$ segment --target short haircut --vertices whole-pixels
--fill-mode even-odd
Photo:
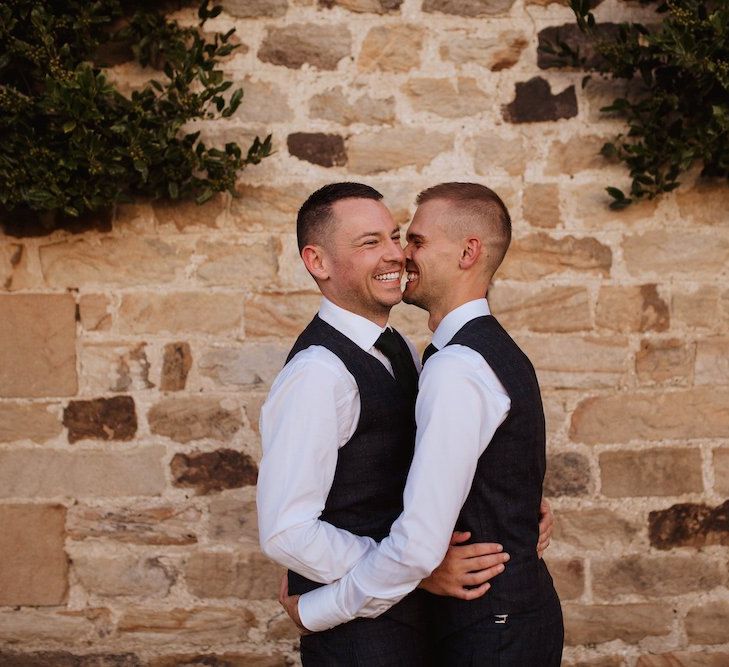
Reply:
[[[353,182],[341,182],[329,184],[312,193],[298,211],[297,220],[297,237],[298,247],[300,252],[306,245],[323,243],[329,226],[334,218],[332,206],[335,202],[350,198],[382,200],[383,195],[373,188],[367,185]]]
[[[458,213],[449,221],[452,225],[449,231],[460,235],[478,231],[483,235],[483,241],[491,247],[488,264],[491,273],[495,272],[505,255],[511,240],[511,219],[507,208],[499,196],[492,189],[477,183],[446,182],[422,191],[415,200],[418,206],[432,200],[445,200],[453,203]]]

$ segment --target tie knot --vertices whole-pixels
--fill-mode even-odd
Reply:
[[[378,338],[374,345],[374,347],[391,359],[401,353],[401,346],[396,336],[392,330],[387,327]]]

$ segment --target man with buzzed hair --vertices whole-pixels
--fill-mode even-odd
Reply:
[[[537,553],[540,507],[545,466],[545,423],[538,382],[531,362],[490,313],[485,295],[510,243],[511,221],[505,205],[492,190],[474,183],[444,183],[422,192],[417,199],[418,208],[407,233],[405,301],[428,310],[433,339],[425,352],[416,409],[417,431],[415,453],[404,493],[404,510],[378,548],[365,555],[340,581],[299,597],[288,598],[284,604],[292,618],[309,630],[320,631],[359,616],[374,617],[407,593],[438,564],[448,546],[445,525],[470,533],[473,541],[500,541],[511,558],[504,572],[490,582],[488,594],[468,600],[443,597],[433,598],[437,665],[498,665],[502,667],[558,667],[561,661],[563,630],[561,607],[546,566]],[[441,486],[430,481],[439,477],[449,481]]]

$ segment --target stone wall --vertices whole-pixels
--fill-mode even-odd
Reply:
[[[327,181],[355,179],[380,187],[399,221],[407,222],[418,190],[444,180],[479,180],[502,194],[514,216],[515,240],[490,296],[493,309],[534,360],[541,381],[548,417],[550,458],[546,489],[558,516],[556,538],[547,555],[564,603],[567,631],[566,665],[612,666],[729,665],[728,533],[729,529],[729,193],[717,185],[693,183],[662,199],[612,213],[603,186],[626,184],[626,173],[595,155],[602,141],[622,128],[598,111],[620,88],[596,78],[582,90],[582,73],[555,69],[536,49],[543,30],[573,22],[570,10],[548,0],[228,0],[212,28],[235,28],[242,47],[226,61],[227,74],[246,88],[244,103],[235,117],[203,128],[208,140],[240,140],[273,130],[277,153],[240,179],[240,198],[218,197],[202,207],[141,202],[119,208],[113,228],[26,238],[3,236],[0,251],[0,660],[3,665],[281,665],[296,662],[296,635],[275,601],[280,570],[258,553],[254,501],[259,445],[257,422],[260,405],[295,335],[317,308],[316,290],[296,256],[294,212],[307,193]],[[428,339],[423,313],[399,306],[394,321],[422,347]],[[147,74],[123,63],[111,74],[129,90]],[[640,7],[607,0],[598,11],[615,20]],[[177,18],[194,21],[192,10],[182,10]]]

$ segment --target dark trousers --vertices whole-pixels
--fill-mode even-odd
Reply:
[[[508,616],[503,623],[497,622],[499,618],[491,616],[448,635],[439,641],[436,650],[438,667],[560,667],[564,638],[564,631],[561,605],[555,593],[544,606],[532,612]]]
[[[326,631],[303,636],[301,640],[301,659],[304,667],[429,667],[432,663],[432,645],[426,624],[409,625],[385,615],[374,619],[360,618]]]

